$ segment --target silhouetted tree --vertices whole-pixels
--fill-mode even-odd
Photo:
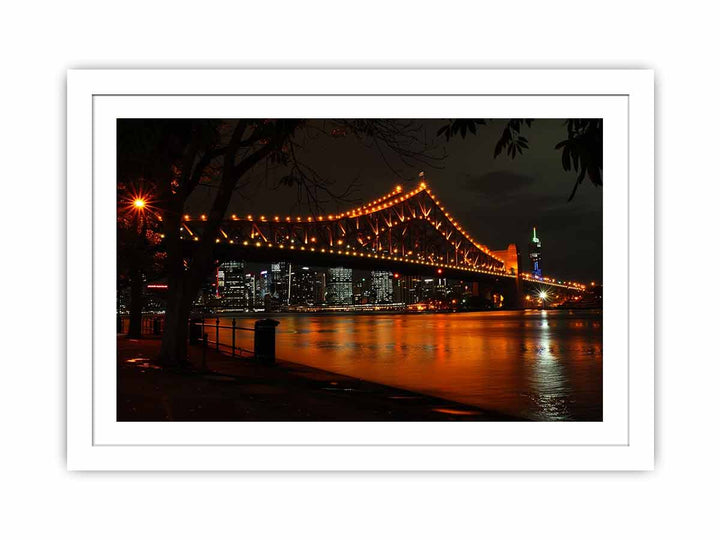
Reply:
[[[299,152],[306,137],[356,137],[358,141],[377,149],[389,165],[392,157],[406,164],[431,163],[441,158],[428,151],[421,127],[411,120],[335,120],[311,121],[294,119],[274,120],[171,120],[119,120],[118,125],[118,180],[136,179],[153,186],[153,204],[160,216],[166,256],[165,262],[168,284],[164,334],[158,361],[165,366],[181,365],[187,361],[187,335],[189,314],[203,279],[214,264],[215,241],[234,192],[257,179],[251,172],[261,167],[283,167],[286,171],[278,183],[297,189],[299,200],[318,210],[324,200],[344,197],[348,192],[336,193],[331,182],[302,160]],[[185,255],[179,232],[188,199],[199,186],[211,188],[213,195],[200,240],[194,244],[191,256]]]

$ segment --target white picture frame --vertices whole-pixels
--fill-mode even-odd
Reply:
[[[68,468],[74,470],[527,470],[646,470],[654,468],[654,271],[653,72],[644,70],[74,70],[68,72],[67,105],[68,251],[67,422]],[[603,117],[605,126],[603,207],[604,242],[603,422],[440,423],[246,422],[239,423],[115,422],[115,243],[114,122],[119,117],[242,117],[250,111],[269,117],[463,117],[484,118]]]

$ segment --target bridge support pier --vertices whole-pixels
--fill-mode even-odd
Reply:
[[[472,294],[478,307],[501,309],[518,309],[523,307],[523,286],[522,281],[519,277],[515,279],[509,279],[505,278],[489,282],[472,282]]]
[[[501,288],[501,293],[503,296],[503,308],[508,309],[518,309],[523,307],[523,286],[522,281],[519,276],[513,280],[504,280],[503,286]]]

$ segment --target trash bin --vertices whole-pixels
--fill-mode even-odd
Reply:
[[[254,347],[255,359],[261,362],[271,364],[275,362],[275,328],[279,325],[279,321],[271,319],[262,319],[255,322],[254,329]]]
[[[189,337],[189,343],[192,345],[197,345],[201,343],[203,338],[202,333],[202,319],[198,318],[190,318]]]
[[[153,327],[152,325],[154,335],[160,335],[161,333],[161,325],[162,321],[160,317],[155,317],[153,320]]]

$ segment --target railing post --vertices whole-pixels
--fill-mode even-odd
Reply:
[[[279,321],[271,319],[263,319],[255,322],[254,335],[254,353],[255,359],[267,364],[271,364],[275,362],[275,333],[277,325],[279,325]]]
[[[192,317],[189,321],[188,333],[190,345],[202,345],[202,337],[204,333],[202,330],[202,325],[201,320]]]
[[[160,335],[161,333],[161,318],[157,316],[154,316],[152,320],[152,331],[153,335]]]
[[[203,333],[202,354],[202,369],[203,371],[207,371],[207,361],[206,359],[208,343],[208,335],[205,333]]]
[[[216,350],[219,351],[219,317],[216,317],[215,325],[216,333],[216,341],[215,339],[216,345]]]
[[[232,322],[232,355],[233,359],[235,357],[236,339],[235,333],[236,331],[236,319],[237,318],[233,317]]]

